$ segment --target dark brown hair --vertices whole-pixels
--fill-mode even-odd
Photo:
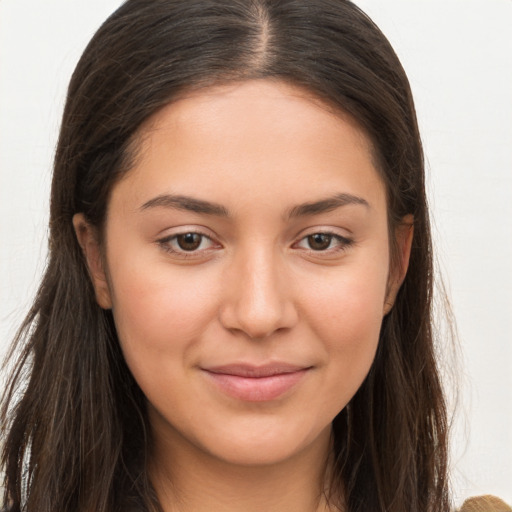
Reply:
[[[49,261],[38,295],[12,347],[19,354],[2,402],[1,427],[6,437],[1,461],[6,473],[4,505],[14,512],[111,512],[131,509],[159,510],[146,470],[149,439],[145,399],[123,360],[111,314],[98,306],[72,223],[72,215],[82,211],[89,222],[101,230],[112,185],[129,170],[136,153],[137,132],[145,121],[182,92],[225,82],[265,78],[284,81],[303,87],[336,109],[351,114],[373,141],[379,171],[387,189],[390,233],[406,213],[414,215],[414,238],[409,269],[391,312],[384,318],[377,355],[369,374],[355,396],[333,422],[335,468],[332,481],[332,497],[342,488],[348,512],[446,512],[449,508],[447,484],[447,428],[445,404],[436,365],[432,327],[432,250],[424,182],[424,162],[411,91],[405,74],[388,41],[369,18],[347,0],[128,0],[103,24],[85,50],[70,83],[55,160],[51,200]]]

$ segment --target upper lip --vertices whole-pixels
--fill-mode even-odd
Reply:
[[[204,370],[212,373],[230,375],[251,378],[258,378],[296,372],[311,368],[308,366],[297,365],[281,362],[276,362],[262,365],[257,365],[242,363],[228,364],[203,368]]]

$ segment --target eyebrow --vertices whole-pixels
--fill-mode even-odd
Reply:
[[[219,204],[187,196],[182,195],[162,194],[151,199],[144,203],[140,208],[141,211],[157,207],[170,208],[202,214],[225,217],[229,217],[229,211],[223,206]],[[313,202],[305,203],[295,206],[286,212],[286,218],[295,218],[304,216],[315,215],[328,212],[347,205],[361,205],[367,208],[371,208],[369,204],[364,198],[346,193],[340,193],[328,198]]]
[[[140,210],[146,210],[151,208],[160,207],[170,208],[203,214],[226,217],[230,214],[227,209],[221,205],[207,201],[181,195],[175,195],[163,194],[165,195],[160,195],[146,202],[141,206]]]
[[[347,205],[361,205],[367,208],[370,208],[368,201],[361,197],[346,193],[340,193],[328,198],[314,202],[298,205],[290,209],[287,213],[288,218],[295,218],[304,216],[315,215],[328,212]]]

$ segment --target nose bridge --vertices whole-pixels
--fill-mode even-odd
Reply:
[[[227,280],[226,299],[224,303],[221,320],[226,328],[242,331],[252,338],[264,338],[278,330],[291,327],[296,320],[296,315],[290,295],[286,285],[286,268],[281,257],[271,244],[257,243],[251,243],[238,251],[228,271],[230,275]]]

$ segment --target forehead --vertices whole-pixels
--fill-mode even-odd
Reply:
[[[342,192],[375,196],[383,193],[383,186],[375,167],[371,142],[357,123],[349,115],[335,110],[304,89],[282,82],[257,80],[213,87],[186,94],[157,112],[140,130],[138,136],[139,149],[135,166],[116,188],[138,197],[138,202],[163,192],[188,195],[192,192],[200,198],[223,201],[225,196],[237,191],[240,199],[260,198],[262,204],[274,201],[277,195],[292,202],[305,202],[313,195],[328,196],[336,192]],[[374,202],[380,202],[375,197],[369,197]],[[333,187],[345,189],[332,191]]]
[[[187,128],[196,131],[206,128],[209,136],[226,135],[219,130],[211,130],[212,127],[226,128],[226,123],[232,127],[231,140],[236,142],[247,134],[247,129],[251,127],[255,129],[271,127],[282,136],[287,134],[291,137],[301,132],[305,135],[307,131],[311,134],[317,136],[318,130],[340,125],[340,120],[358,136],[351,142],[356,142],[363,148],[373,153],[373,146],[370,138],[354,118],[346,112],[329,104],[305,88],[282,81],[267,79],[256,79],[247,81],[218,85],[182,93],[169,104],[161,109],[143,124],[137,135],[142,148],[148,149],[146,142],[153,143],[152,136],[156,130],[167,129],[179,129],[183,134]]]

